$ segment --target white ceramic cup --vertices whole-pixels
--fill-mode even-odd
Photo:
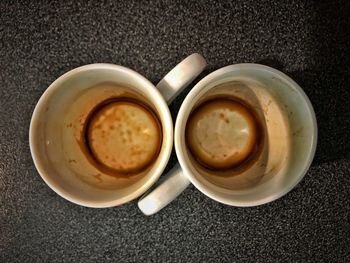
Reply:
[[[52,83],[43,94],[37,104],[33,113],[30,126],[29,138],[31,154],[36,167],[43,180],[58,194],[69,201],[83,206],[100,208],[120,205],[138,197],[157,181],[164,169],[170,156],[173,144],[173,124],[167,104],[206,67],[206,62],[202,56],[196,53],[186,58],[164,77],[155,88],[152,83],[135,71],[121,66],[110,64],[93,64],[80,67],[67,72]],[[163,137],[160,153],[150,169],[143,175],[130,178],[118,178],[105,174],[89,163],[78,142],[77,134],[81,131],[89,111],[101,102],[109,98],[115,98],[126,93],[132,93],[145,99],[159,117],[162,128]],[[111,82],[117,85],[114,86],[101,84]]]
[[[317,125],[314,110],[307,96],[297,83],[278,70],[258,64],[238,64],[222,68],[210,74],[197,83],[185,99],[178,113],[175,128],[175,147],[180,166],[176,165],[154,190],[142,197],[138,204],[144,214],[149,215],[157,212],[173,200],[191,183],[199,190],[210,198],[227,205],[245,207],[260,205],[276,200],[291,190],[305,175],[314,157],[317,141]],[[186,143],[185,134],[186,124],[190,114],[196,106],[208,95],[231,96],[237,97],[245,101],[256,109],[264,123],[264,147],[257,161],[248,169],[238,175],[226,177],[214,174],[207,174],[200,170],[191,157]]]

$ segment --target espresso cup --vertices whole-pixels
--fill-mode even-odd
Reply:
[[[141,198],[138,204],[144,214],[149,215],[157,212],[173,200],[191,183],[204,194],[217,201],[232,206],[245,207],[261,205],[280,198],[297,185],[306,173],[314,157],[317,141],[317,125],[314,110],[307,96],[297,83],[280,71],[263,65],[255,64],[238,64],[222,68],[210,74],[197,83],[187,96],[182,104],[177,117],[174,136],[176,153],[179,162],[160,183],[157,187]]]
[[[137,72],[122,66],[110,64],[91,64],[74,69],[61,76],[50,85],[38,101],[32,116],[29,135],[30,149],[34,163],[40,175],[49,187],[62,197],[72,202],[83,206],[100,208],[121,205],[140,196],[156,182],[162,173],[171,154],[173,143],[173,124],[167,104],[205,68],[206,62],[202,56],[195,53],[186,58],[172,70],[155,86],[148,80]]]

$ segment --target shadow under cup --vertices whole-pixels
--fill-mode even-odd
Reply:
[[[239,206],[249,206],[262,204],[276,199],[287,192],[295,186],[306,172],[312,160],[316,144],[316,123],[312,107],[302,90],[295,88],[296,83],[284,75],[281,79],[281,72],[270,71],[270,68],[258,65],[256,69],[231,66],[219,70],[213,73],[196,85],[185,101],[183,106],[188,110],[181,109],[179,115],[182,121],[177,123],[175,133],[175,144],[180,163],[190,180],[199,190],[216,200],[227,204]],[[238,166],[233,169],[222,171],[203,167],[194,157],[186,142],[185,136],[188,119],[193,111],[204,102],[211,98],[229,98],[231,97],[243,102],[248,106],[253,109],[261,125],[262,133],[261,149],[257,152],[254,158],[242,166]],[[229,67],[233,67],[232,72]]]
[[[172,141],[172,123],[166,103],[160,94],[150,82],[137,73],[125,68],[113,65],[102,66],[100,67],[91,65],[79,68],[67,73],[55,81],[42,96],[34,112],[30,130],[31,149],[34,161],[40,174],[48,185],[59,194],[72,202],[91,207],[106,207],[121,204],[135,198],[146,191],[158,178],[163,170],[171,153]],[[85,124],[90,113],[96,106],[105,101],[120,98],[130,98],[141,102],[149,107],[158,117],[162,132],[161,144],[158,156],[148,167],[136,173],[126,176],[114,176],[95,165],[86,153],[82,136]]]

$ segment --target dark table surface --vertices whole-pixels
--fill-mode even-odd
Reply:
[[[180,262],[350,262],[350,190],[350,51],[350,1],[231,1],[164,1],[160,2],[122,1],[70,1],[0,1],[0,262]],[[248,208],[229,207],[211,200],[191,186],[170,205],[153,217],[145,217],[138,209],[135,201],[122,206],[108,209],[96,209],[81,207],[64,200],[46,186],[33,165],[28,144],[28,131],[32,112],[38,99],[51,82],[66,71],[85,64],[103,62],[119,64],[132,68],[156,83],[179,61],[193,52],[200,52],[209,61],[209,67],[203,75],[226,65],[244,62],[256,62],[276,67],[292,77],[302,86],[314,105],[319,127],[319,142],[314,162],[303,181],[291,192],[279,200],[263,206]],[[190,86],[170,107],[174,117]],[[176,163],[176,157],[172,156],[168,169]]]

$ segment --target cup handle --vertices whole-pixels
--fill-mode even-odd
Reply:
[[[139,199],[138,206],[145,215],[151,215],[159,211],[177,197],[191,182],[184,176],[179,164],[177,164],[163,177],[156,183],[154,187],[142,197]],[[199,53],[194,53],[183,60],[176,66],[157,84],[157,88],[162,94],[169,105],[173,99],[189,84],[204,70],[207,65],[206,60]]]
[[[179,164],[177,164],[162,178],[161,178],[151,191],[146,193],[138,202],[138,206],[141,211],[146,215],[151,215],[156,213],[167,205],[172,201],[186,189],[190,182],[185,176]]]
[[[162,94],[166,101],[170,104],[173,99],[189,84],[204,70],[207,65],[206,61],[199,53],[194,53],[186,58],[178,64],[158,83],[156,87]]]

